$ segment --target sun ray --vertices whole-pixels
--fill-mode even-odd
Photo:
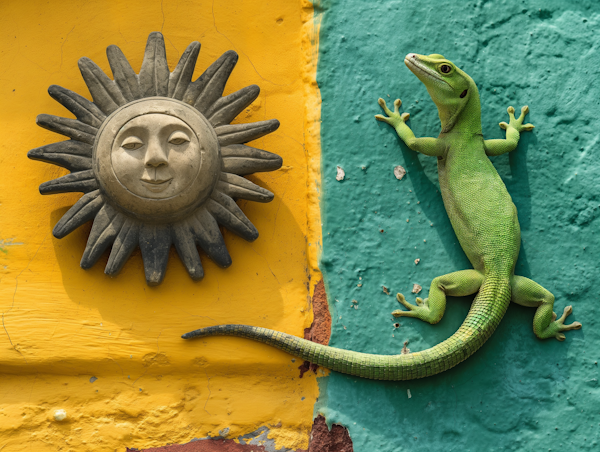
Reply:
[[[221,151],[223,162],[223,171],[239,175],[245,175],[257,172],[261,172],[277,170],[282,166],[283,162],[282,158],[276,154],[241,144],[235,144],[221,147]]]
[[[65,193],[78,192],[87,193],[100,188],[92,170],[87,170],[69,174],[53,180],[41,184],[39,188],[40,193],[44,195],[51,194]]]
[[[238,56],[236,52],[232,51],[227,51],[218,59],[195,81],[189,85],[183,98],[183,102],[190,104],[203,113],[222,95],[227,81],[238,60]]]
[[[215,191],[208,202],[206,208],[215,218],[221,225],[248,241],[254,241],[258,236],[258,231],[249,219],[245,215],[232,198],[222,193]]]
[[[116,83],[107,76],[93,61],[86,57],[82,57],[78,62],[81,73],[88,88],[95,104],[106,114],[108,115],[127,102]]]
[[[229,267],[232,262],[231,258],[226,246],[217,222],[213,216],[202,208],[195,216],[189,219],[196,242],[211,259],[218,265],[224,268]]]
[[[119,232],[125,220],[124,216],[113,208],[108,204],[104,204],[96,216],[80,263],[81,268],[88,269],[92,267],[98,260],[107,248],[113,243],[115,238]]]
[[[81,141],[89,144],[93,144],[98,129],[74,119],[68,118],[64,118],[52,115],[44,114],[39,114],[36,119],[36,123],[41,127],[68,137],[78,141]]]
[[[196,281],[201,280],[204,276],[204,272],[194,237],[192,233],[192,225],[187,221],[185,221],[173,226],[172,231],[172,239],[177,251],[191,278]]]
[[[105,202],[99,190],[95,190],[82,196],[63,216],[55,226],[53,230],[54,237],[59,238],[63,238],[77,228],[93,218],[102,207]]]
[[[27,155],[30,159],[53,164],[67,169],[72,172],[88,170],[92,168],[92,147],[85,143],[73,140],[69,140],[51,144],[30,150]]]
[[[261,121],[253,123],[228,125],[223,125],[215,128],[215,131],[218,137],[220,146],[227,146],[233,144],[242,144],[257,139],[278,129],[280,122],[276,119]]]
[[[125,218],[125,221],[120,230],[114,242],[105,270],[105,274],[112,276],[118,274],[133,251],[138,246],[139,240],[139,223],[129,218]]]
[[[119,47],[115,45],[112,45],[107,48],[107,56],[114,80],[119,88],[124,97],[128,101],[132,101],[143,97],[140,88],[137,74],[135,73],[130,64]]]
[[[240,176],[233,174],[225,173],[221,173],[221,177],[216,189],[233,198],[239,198],[262,203],[270,202],[274,197],[273,193],[263,188]]]
[[[186,49],[182,55],[174,71],[170,74],[168,88],[168,97],[170,97],[181,101],[190,83],[201,46],[199,42],[193,41]]]
[[[206,116],[213,126],[215,127],[228,124],[239,114],[257,98],[260,92],[260,88],[256,85],[251,85],[224,97],[218,99],[207,112]]]
[[[139,231],[139,244],[141,250],[147,284],[153,286],[160,284],[164,277],[168,261],[169,251],[172,243],[170,229],[169,225],[146,224],[142,224]]]
[[[138,77],[143,97],[162,96],[168,96],[168,85],[170,73],[166,57],[166,53],[163,35],[159,32],[154,32],[149,35],[140,72]]]
[[[66,108],[74,114],[78,120],[95,128],[98,129],[106,118],[106,115],[93,103],[76,93],[57,85],[51,85],[48,90],[49,95],[62,104]]]

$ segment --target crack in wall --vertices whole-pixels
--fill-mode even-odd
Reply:
[[[286,87],[292,84],[278,84],[262,76],[255,66],[246,53],[238,49],[230,38],[229,38],[224,34],[220,32],[216,24],[216,20],[214,10],[214,0],[213,0],[211,9],[215,31],[229,41],[236,51],[240,53],[246,57],[248,61],[251,65],[258,76],[263,80],[276,86]]]

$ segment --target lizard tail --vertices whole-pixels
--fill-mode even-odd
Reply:
[[[463,324],[451,337],[429,349],[419,352],[395,355],[383,355],[369,354],[340,349],[319,344],[281,332],[259,327],[232,324],[215,326],[200,329],[181,335],[185,339],[212,336],[234,336],[247,338],[273,346],[295,356],[335,371],[361,377],[379,380],[407,380],[427,377],[442,372],[455,366],[469,357],[483,345],[496,329],[505,313],[511,298],[509,279],[486,278]]]

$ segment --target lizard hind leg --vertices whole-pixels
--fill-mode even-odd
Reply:
[[[572,312],[572,306],[566,306],[561,317],[557,319],[557,314],[553,311],[554,303],[554,296],[547,290],[540,285],[529,279],[521,276],[514,275],[511,279],[512,301],[520,305],[528,307],[537,307],[533,323],[533,329],[536,336],[541,339],[545,339],[553,337],[560,341],[566,340],[563,332],[581,328],[581,323],[576,322],[566,325],[565,320]]]
[[[431,324],[437,324],[441,319],[445,311],[447,296],[464,296],[473,294],[479,291],[484,279],[483,274],[475,270],[464,270],[437,277],[432,281],[429,292],[429,297],[424,299],[416,298],[416,305],[408,302],[401,293],[397,295],[397,301],[409,310],[397,310],[392,312],[393,317],[399,317],[403,316],[417,318]]]

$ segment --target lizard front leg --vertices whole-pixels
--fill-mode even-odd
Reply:
[[[414,134],[406,122],[409,119],[410,113],[399,113],[399,108],[401,105],[401,100],[397,98],[394,102],[394,110],[393,112],[388,108],[384,99],[379,98],[378,102],[384,111],[387,117],[380,114],[374,116],[379,121],[385,122],[393,127],[398,135],[409,148],[420,153],[431,156],[442,156],[444,151],[444,147],[438,139],[428,137],[420,138],[416,138]]]
[[[524,119],[529,110],[528,106],[522,107],[520,116],[516,119],[514,115],[515,111],[514,107],[509,106],[507,110],[509,117],[509,123],[503,122],[499,123],[499,126],[506,131],[506,139],[499,139],[485,140],[484,143],[485,151],[488,156],[493,156],[500,155],[515,149],[520,138],[520,133],[526,131],[530,131],[535,127],[531,124],[523,124]]]

